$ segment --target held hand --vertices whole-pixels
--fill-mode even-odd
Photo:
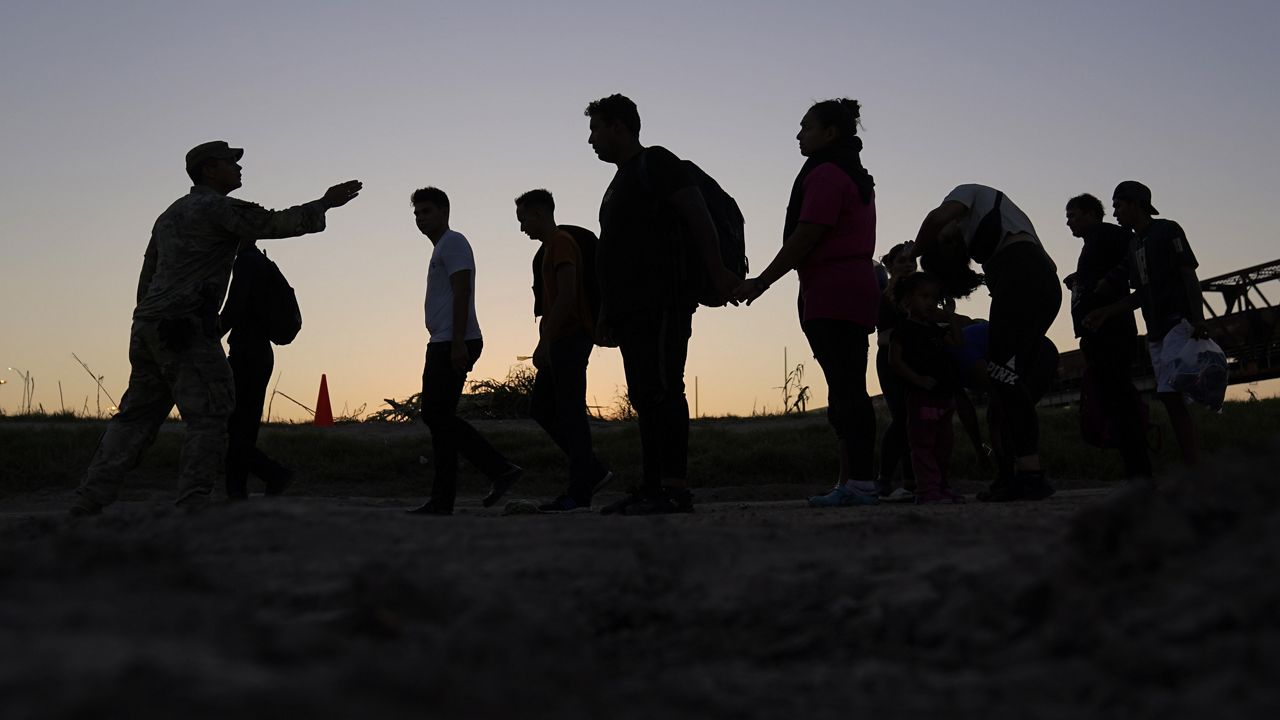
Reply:
[[[331,187],[327,190],[322,198],[322,200],[328,208],[334,208],[343,206],[356,197],[362,189],[363,185],[359,180],[351,180]]]
[[[933,390],[938,384],[936,379],[931,377],[921,377],[918,382],[919,387],[927,391]]]
[[[733,273],[724,267],[718,272],[714,282],[717,294],[730,304],[737,305],[738,301],[735,295],[737,289],[742,281]]]
[[[745,302],[749,305],[764,293],[768,286],[766,285],[757,278],[749,278],[740,282],[737,287],[733,290],[732,295],[736,300]]]
[[[453,342],[451,349],[451,360],[453,367],[458,374],[465,375],[469,372],[472,366],[470,355],[464,342]]]

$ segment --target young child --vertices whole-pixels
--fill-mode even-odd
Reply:
[[[948,349],[960,343],[954,314],[939,307],[941,285],[937,279],[925,272],[918,272],[901,279],[895,287],[895,299],[905,316],[894,329],[890,346],[890,366],[902,380],[907,390],[907,434],[910,456],[916,482],[916,502],[921,504],[954,503],[963,502],[963,498],[948,487],[947,478],[953,439],[952,416],[955,410],[955,396],[959,386],[959,378]]]

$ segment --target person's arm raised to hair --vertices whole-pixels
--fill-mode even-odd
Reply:
[[[731,297],[739,282],[738,278],[725,267],[721,257],[718,234],[703,197],[697,187],[690,186],[678,190],[670,196],[669,201],[689,231],[693,242],[718,294],[727,299]]]
[[[748,305],[764,293],[772,284],[792,270],[798,267],[820,243],[830,229],[824,225],[800,222],[788,238],[768,266],[757,277],[744,280],[738,287],[734,294],[737,300],[746,301]]]
[[[930,212],[923,221],[912,246],[911,253],[914,258],[930,253],[934,250],[941,232],[949,223],[965,216],[968,212],[968,208],[962,203],[955,201],[945,201],[940,205]]]
[[[288,238],[323,231],[326,226],[325,214],[327,210],[345,205],[357,196],[363,187],[360,181],[352,180],[330,187],[320,199],[283,210],[269,210],[251,202],[229,198],[222,208],[219,221],[224,228],[242,240],[273,239]]]
[[[451,350],[451,359],[455,370],[461,374],[466,374],[471,369],[471,360],[466,344],[466,334],[469,323],[471,296],[473,291],[472,274],[471,270],[460,270],[449,276],[453,296]]]

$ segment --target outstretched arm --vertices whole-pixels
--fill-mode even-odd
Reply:
[[[242,240],[289,238],[325,230],[325,211],[344,205],[357,196],[362,188],[362,183],[354,180],[330,187],[320,199],[280,211],[269,210],[254,203],[230,198],[223,208],[219,221],[224,228]]]
[[[820,242],[829,230],[827,226],[802,222],[798,224],[771,262],[759,276],[745,280],[735,290],[734,295],[737,300],[746,301],[748,305],[761,295],[775,282],[787,273],[799,266]]]

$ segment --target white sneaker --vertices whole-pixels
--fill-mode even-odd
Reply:
[[[915,493],[899,486],[886,496],[881,497],[882,501],[893,503],[910,503],[915,501]]]

